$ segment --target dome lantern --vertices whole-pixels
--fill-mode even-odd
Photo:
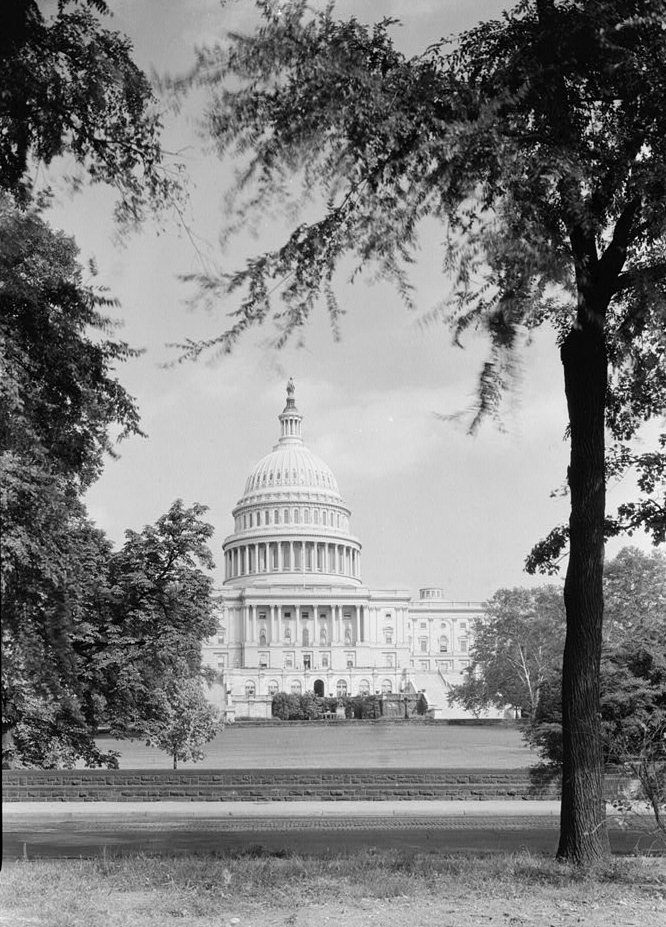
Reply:
[[[302,443],[301,427],[302,417],[296,408],[294,396],[295,390],[293,379],[290,378],[287,385],[287,402],[283,411],[278,417],[281,423],[281,435],[279,441],[280,444],[289,443]]]

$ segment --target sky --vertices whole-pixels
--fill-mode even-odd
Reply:
[[[113,194],[98,187],[71,195],[55,167],[45,178],[57,191],[49,221],[77,238],[82,260],[95,259],[98,279],[121,303],[114,315],[124,323],[117,335],[145,352],[117,370],[124,387],[136,398],[147,437],[127,439],[86,497],[91,517],[118,545],[125,532],[155,521],[177,497],[209,506],[217,580],[223,582],[222,541],[232,530],[231,512],[254,465],[277,441],[287,379],[293,376],[306,444],[331,467],[352,514],[352,531],[363,543],[362,568],[364,583],[375,588],[418,590],[422,586],[441,586],[448,600],[484,600],[500,587],[538,583],[523,572],[523,561],[533,544],[568,517],[567,500],[557,493],[565,479],[568,453],[563,382],[554,336],[543,330],[521,354],[520,372],[505,404],[502,430],[488,422],[471,438],[462,424],[444,417],[470,408],[488,344],[472,335],[462,349],[452,346],[449,329],[421,319],[449,289],[440,267],[441,227],[426,224],[414,273],[418,310],[410,313],[390,285],[339,279],[337,295],[345,310],[339,342],[334,340],[323,307],[305,331],[304,344],[277,351],[269,346],[270,331],[257,331],[242,340],[232,355],[177,365],[175,343],[217,335],[227,326],[233,300],[206,311],[189,306],[192,291],[178,278],[220,260],[230,270],[288,228],[262,227],[256,240],[241,235],[221,255],[217,245],[224,195],[233,178],[233,164],[216,158],[200,132],[201,97],[193,96],[179,114],[166,113],[164,147],[185,162],[190,188],[185,229],[167,221],[158,229],[151,224],[120,242],[112,220]],[[107,25],[131,37],[136,62],[150,74],[182,73],[192,65],[195,46],[211,45],[231,30],[250,31],[257,18],[252,0],[110,0],[113,17]],[[335,7],[341,19],[352,14],[366,23],[388,15],[403,21],[393,32],[401,50],[414,55],[441,36],[459,32],[501,12],[505,0],[340,0]],[[617,502],[623,487],[610,487],[609,502]]]

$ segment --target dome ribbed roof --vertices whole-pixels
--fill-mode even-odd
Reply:
[[[281,488],[309,490],[328,493],[339,497],[338,485],[330,468],[304,445],[288,443],[279,444],[256,465],[246,481],[244,496],[266,490],[272,493]]]
[[[252,470],[246,482],[243,496],[237,505],[261,502],[262,496],[287,496],[296,499],[302,494],[311,497],[314,493],[324,501],[342,503],[336,479],[328,466],[305,446],[301,434],[302,417],[295,406],[293,381],[290,380],[287,389],[287,403],[279,418],[281,425],[281,437],[271,452],[261,459]]]

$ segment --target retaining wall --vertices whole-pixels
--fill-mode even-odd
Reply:
[[[264,801],[427,800],[551,799],[558,797],[559,785],[528,769],[492,770],[477,769],[443,770],[387,769],[367,769],[305,770],[301,769],[255,770],[3,770],[3,801]],[[610,774],[606,777],[606,797],[611,799],[617,795],[623,783],[622,776]]]

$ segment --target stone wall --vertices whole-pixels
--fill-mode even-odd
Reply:
[[[557,798],[558,786],[527,769],[487,770],[344,769],[323,771],[298,769],[264,770],[3,770],[3,800],[8,802],[23,801],[283,801],[313,800],[318,801],[347,800],[470,800]],[[621,786],[621,776],[608,775],[606,781],[607,797],[614,798]]]

